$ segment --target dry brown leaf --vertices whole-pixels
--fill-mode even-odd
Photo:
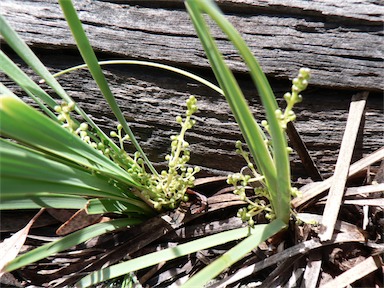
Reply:
[[[20,250],[24,244],[30,229],[38,217],[43,213],[45,209],[43,207],[29,222],[24,228],[20,230],[9,238],[5,239],[0,245],[0,277],[5,273],[4,269],[7,264],[11,261],[16,258]]]
[[[101,214],[97,214],[93,215],[89,214],[84,210],[86,209],[80,209],[68,220],[56,230],[56,234],[60,236],[63,236],[69,234],[73,232],[89,226],[98,222],[103,218]]]

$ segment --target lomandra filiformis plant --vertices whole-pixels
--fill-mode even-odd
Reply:
[[[124,117],[109,87],[75,10],[70,0],[58,0],[86,65],[120,124],[107,136],[73,100],[4,19],[0,15],[0,32],[6,42],[54,91],[61,99],[61,103],[49,95],[0,50],[0,69],[18,84],[37,104],[46,116],[23,102],[0,82],[0,132],[4,138],[0,139],[2,192],[0,198],[0,209],[34,209],[43,207],[75,209],[85,209],[89,214],[118,213],[127,216],[88,227],[21,255],[7,264],[2,271],[12,271],[105,233],[140,223],[162,210],[173,209],[182,201],[186,201],[186,189],[191,186],[198,169],[186,166],[190,156],[184,133],[195,124],[191,117],[197,110],[196,99],[192,96],[187,102],[187,111],[184,117],[179,116],[176,120],[181,125],[181,132],[171,137],[171,151],[167,156],[168,168],[158,173],[141,148]],[[239,153],[245,157],[251,174],[240,173],[228,180],[237,187],[237,192],[250,205],[238,214],[251,225],[208,236],[110,266],[88,274],[77,283],[77,287],[85,287],[210,247],[245,238],[234,247],[189,279],[184,287],[200,287],[239,260],[265,240],[287,227],[290,217],[290,201],[292,192],[287,141],[285,133],[286,124],[295,118],[292,108],[301,98],[299,93],[306,87],[310,71],[304,69],[294,81],[292,92],[285,95],[287,106],[284,112],[280,110],[268,81],[256,59],[240,35],[225,17],[215,3],[209,0],[185,0],[186,7],[220,87],[214,89],[224,95],[234,115],[249,150],[249,155],[243,150],[241,142],[236,146]],[[263,124],[266,134],[256,121],[235,78],[226,64],[206,21],[209,16],[235,47],[248,67],[266,113],[266,120]],[[263,211],[272,221],[267,224],[254,224],[253,216]],[[256,201],[244,194],[243,187],[256,184]],[[130,156],[124,148],[128,141],[134,146],[137,152]],[[187,76],[197,80],[197,76]]]

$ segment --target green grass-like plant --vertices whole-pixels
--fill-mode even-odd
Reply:
[[[192,185],[199,168],[185,168],[190,156],[187,143],[184,139],[185,133],[195,124],[192,115],[197,111],[196,100],[193,96],[188,99],[185,117],[178,116],[176,120],[181,125],[181,132],[171,138],[171,153],[167,155],[168,169],[158,173],[140,146],[124,117],[100,68],[100,64],[113,64],[113,62],[98,62],[71,1],[58,0],[85,63],[84,66],[74,67],[60,73],[66,73],[79,68],[88,68],[119,122],[118,128],[107,136],[73,100],[60,85],[47,69],[0,15],[0,32],[7,43],[63,100],[58,101],[49,95],[0,50],[0,69],[12,79],[36,102],[43,114],[23,102],[0,82],[0,131],[2,135],[0,150],[1,154],[1,178],[2,192],[0,196],[0,209],[27,209],[44,207],[63,208],[86,208],[89,214],[112,212],[126,215],[126,218],[93,225],[17,257],[6,266],[6,271],[14,270],[83,242],[98,235],[129,225],[136,225],[162,211],[176,208],[181,201],[188,201],[185,190]],[[142,61],[126,61],[125,64],[145,65],[175,72],[198,81],[224,95],[238,123],[250,153],[245,151],[241,142],[236,143],[237,152],[245,158],[251,175],[237,173],[229,176],[228,183],[235,185],[235,193],[249,204],[240,210],[237,215],[249,223],[249,227],[232,230],[188,242],[180,246],[153,253],[96,271],[83,278],[76,284],[80,287],[85,287],[203,249],[238,239],[246,238],[211,264],[204,268],[185,283],[184,287],[200,287],[218,275],[226,268],[239,260],[265,240],[286,227],[290,218],[290,200],[295,191],[291,186],[288,146],[285,133],[287,123],[296,119],[292,107],[301,100],[300,92],[308,85],[309,69],[301,69],[298,77],[293,80],[292,91],[284,95],[287,105],[285,110],[281,111],[266,77],[257,61],[240,35],[228,21],[213,1],[186,0],[186,6],[220,87],[190,73],[166,65]],[[250,111],[242,91],[224,60],[211,33],[204,14],[208,15],[227,36],[244,60],[264,106],[267,119],[259,125]],[[256,181],[259,186],[254,190],[256,198],[251,200],[245,193],[245,187]],[[262,212],[272,221],[268,224],[256,224],[253,217]],[[124,149],[124,145],[129,140],[138,152],[130,156]],[[80,123],[73,117],[76,112],[85,121]]]
[[[161,173],[157,172],[142,150],[125,120],[110,90],[92,49],[85,35],[71,1],[60,1],[61,5],[87,66],[118,119],[120,123],[116,131],[112,131],[108,137],[73,100],[29,48],[9,25],[4,18],[0,16],[0,32],[6,42],[63,100],[55,100],[21,70],[4,52],[0,50],[0,69],[18,84],[39,106],[45,115],[23,102],[1,83],[0,88],[1,168],[1,182],[0,209],[62,208],[73,209],[86,208],[88,213],[95,214],[111,212],[126,215],[125,226],[137,224],[164,210],[176,208],[181,201],[187,201],[186,189],[193,186],[194,176],[200,168],[186,168],[189,157],[188,143],[184,140],[185,132],[195,124],[192,118],[197,109],[195,97],[191,97],[187,101],[187,110],[184,118],[180,116],[175,120],[181,125],[181,133],[172,137],[171,151],[167,158],[170,167]],[[45,246],[41,249],[28,252],[9,263],[5,270],[11,271],[58,252],[95,236],[91,229],[86,229]],[[133,156],[124,151],[124,145],[129,140],[138,150]],[[101,233],[121,228],[111,220],[108,230],[96,230]],[[75,120],[74,113],[82,117],[84,122],[80,123]],[[112,139],[117,138],[118,146]]]

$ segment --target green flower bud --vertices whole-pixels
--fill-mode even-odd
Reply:
[[[302,102],[303,98],[302,95],[298,95],[296,98],[296,103],[298,103]]]
[[[70,113],[70,109],[69,106],[63,106],[62,108],[62,112],[67,114]]]
[[[283,114],[281,110],[279,109],[278,108],[275,112],[276,117],[280,119],[283,117]]]
[[[285,93],[283,97],[284,97],[284,98],[288,103],[290,101],[292,96],[291,93],[287,92],[288,93]]]
[[[69,110],[69,111],[73,111],[75,107],[75,103],[74,102],[70,102],[70,104],[69,102],[67,106]]]
[[[262,120],[261,123],[262,126],[264,127],[268,127],[268,122],[266,120]]]
[[[162,206],[159,202],[155,202],[154,205],[154,207],[156,210],[160,210]]]
[[[80,131],[80,136],[83,140],[86,135],[87,137],[87,132],[85,131]]]
[[[310,78],[310,74],[311,72],[309,68],[300,68],[299,73],[299,75],[305,79],[309,79]]]
[[[294,78],[292,81],[293,85],[298,86],[302,85],[301,84],[301,82],[298,78]]]
[[[184,121],[183,120],[181,116],[177,116],[176,118],[176,122],[180,124]]]
[[[187,155],[183,155],[182,158],[181,158],[184,163],[188,162],[190,159],[191,158]]]
[[[79,129],[80,127],[80,130],[84,131],[88,130],[88,124],[86,123],[81,123]]]
[[[295,85],[293,85],[292,88],[291,87],[293,93],[299,93],[300,91],[299,87],[298,87]]]
[[[55,108],[54,109],[57,113],[61,113],[62,111],[62,110],[61,106],[57,105],[53,107]]]

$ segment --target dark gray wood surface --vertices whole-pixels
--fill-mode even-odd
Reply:
[[[288,79],[293,77],[302,65],[311,68],[313,72],[310,89],[303,93],[304,101],[296,109],[298,117],[296,125],[321,171],[326,174],[331,172],[335,163],[344,128],[351,96],[360,91],[370,91],[363,141],[357,149],[357,155],[364,155],[383,146],[383,65],[382,8],[377,1],[338,3],[341,1],[310,1],[274,1],[223,0],[218,1],[230,20],[240,31],[252,49],[271,80],[271,84],[279,99],[291,87]],[[187,137],[192,149],[192,163],[203,166],[203,174],[219,174],[238,170],[245,162],[234,153],[234,142],[241,137],[227,105],[220,95],[188,79],[167,72],[135,66],[107,67],[106,74],[128,120],[137,134],[144,149],[152,160],[162,164],[165,155],[169,150],[169,136],[177,132],[178,127],[174,120],[175,116],[183,112],[185,101],[191,93],[198,98],[200,110],[196,116],[197,124]],[[116,58],[153,60],[186,69],[212,80],[212,75],[199,42],[181,1],[83,1],[74,1],[92,44],[99,53],[100,59]],[[56,1],[27,1],[3,0],[0,4],[0,12],[38,54],[52,72],[81,63],[81,58],[77,55],[72,38]],[[82,71],[61,78],[61,83],[80,104],[107,132],[115,126],[114,118],[87,73]],[[226,59],[237,76],[258,119],[264,119],[257,94],[246,74],[246,70],[234,50],[217,29],[213,28]],[[296,176],[306,176],[297,157],[293,154],[293,170]],[[0,81],[9,86],[14,87],[1,72]],[[15,57],[6,47],[2,46],[10,56]]]
[[[383,41],[383,19],[384,7],[373,1],[351,2],[347,1],[256,1],[222,0],[223,8],[229,14],[228,18],[242,34],[268,74],[278,78],[292,77],[301,66],[309,66],[314,73],[313,84],[331,87],[344,87],[373,90],[384,90]],[[182,5],[182,1],[160,1],[155,8],[124,4],[84,0],[74,1],[92,44],[96,50],[122,57],[148,59],[191,67],[207,68],[208,64],[189,18]],[[54,49],[58,47],[73,49],[74,44],[56,0],[2,0],[1,11],[26,41],[35,46]],[[235,51],[214,26],[213,31],[219,38],[219,44],[224,54],[234,71],[245,72],[246,70]],[[116,1],[114,2],[148,4],[159,1]],[[159,7],[161,2],[168,3],[164,8]]]

